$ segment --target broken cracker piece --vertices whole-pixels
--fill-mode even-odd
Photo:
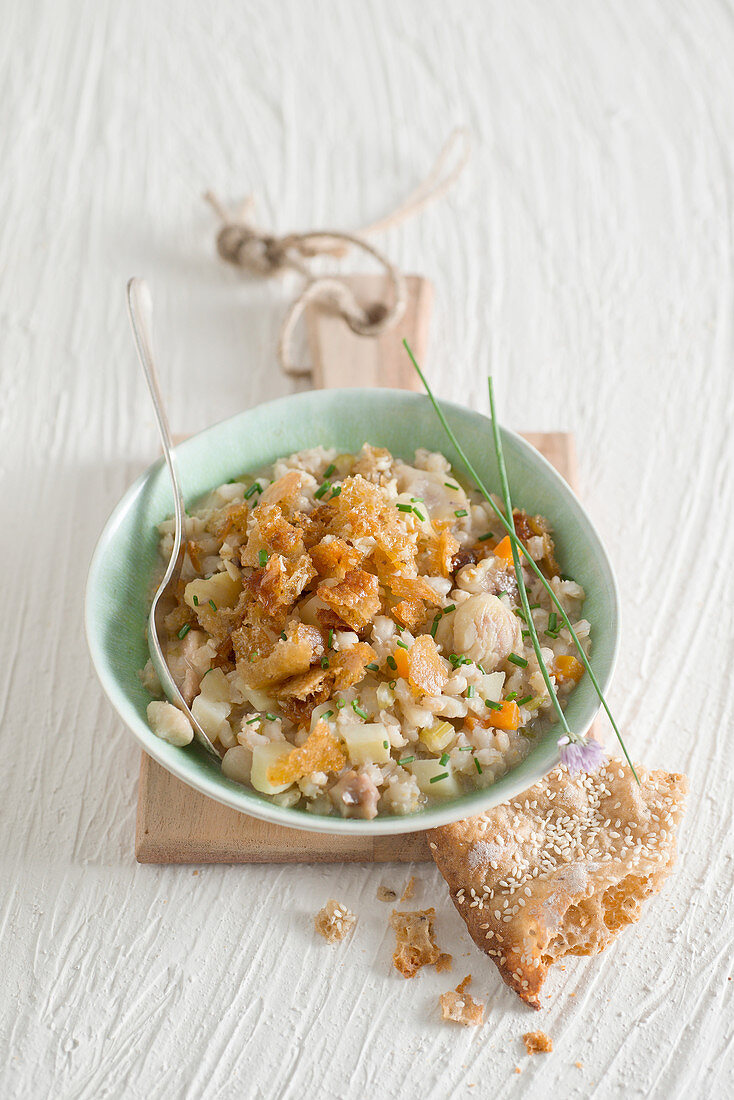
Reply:
[[[344,939],[355,925],[357,918],[345,905],[339,903],[334,899],[330,899],[326,904],[316,915],[314,919],[315,930],[331,945]]]
[[[475,1001],[465,990],[471,980],[471,975],[467,975],[454,991],[449,991],[439,996],[442,1013],[442,1019],[451,1020],[465,1026],[478,1026],[482,1024],[485,1005]]]
[[[446,971],[451,971],[452,967],[453,957],[450,953],[441,953],[438,958],[435,964],[436,973],[440,973]]]
[[[629,765],[615,759],[595,773],[572,776],[560,766],[522,795],[481,815],[430,831],[430,850],[448,885],[455,905],[476,944],[492,958],[505,982],[530,1006],[540,1008],[539,993],[551,965],[567,955],[593,955],[603,950],[622,927],[639,919],[643,900],[659,891],[675,860],[677,829],[684,811],[687,782],[685,776],[637,768],[641,784],[638,788]]]
[[[412,911],[400,912],[394,909],[389,920],[396,933],[396,950],[392,957],[395,968],[406,978],[412,978],[423,966],[436,964],[442,955],[434,939],[433,919],[436,909],[430,908],[424,911]]]
[[[548,1035],[541,1031],[527,1032],[522,1036],[528,1055],[533,1055],[537,1053],[549,1053],[553,1051],[553,1046],[552,1041]]]
[[[393,890],[383,885],[379,885],[377,892],[377,899],[386,902],[391,902],[396,900],[397,896],[396,891]]]

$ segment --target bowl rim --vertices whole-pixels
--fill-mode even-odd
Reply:
[[[317,833],[348,836],[382,836],[424,831],[460,820],[511,800],[548,774],[559,761],[560,753],[547,766],[537,764],[530,775],[513,777],[513,770],[502,776],[501,798],[493,797],[496,785],[479,789],[404,817],[375,818],[370,821],[315,815],[254,797],[249,787],[233,791],[202,771],[190,769],[185,752],[171,760],[166,751],[172,747],[157,738],[139,717],[106,661],[93,608],[102,563],[119,525],[147,483],[157,474],[165,461],[162,456],[145,469],[125,491],[108,516],[95,545],[87,573],[84,600],[84,628],[93,668],[110,703],[142,748],[156,762],[187,785],[222,804],[250,816],[278,826]],[[611,619],[611,645],[608,669],[599,682],[604,693],[613,679],[619,653],[621,636],[619,588],[613,565],[594,524],[574,490],[543,454],[514,430],[501,425],[501,430],[533,463],[546,468],[558,490],[580,510],[588,529],[585,534],[595,557],[607,571],[613,612]],[[381,394],[384,399],[405,401],[428,400],[424,394],[378,386],[306,391],[285,395],[240,411],[190,435],[173,448],[178,454],[238,419],[263,410],[274,410],[321,394],[357,400]],[[492,422],[486,414],[457,403],[440,400],[443,411],[482,417],[490,427]],[[597,702],[582,732],[586,733],[598,716],[602,705]],[[293,813],[299,814],[297,822],[290,819]]]

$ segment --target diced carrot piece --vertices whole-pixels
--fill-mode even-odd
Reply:
[[[572,680],[577,683],[585,673],[584,665],[572,655],[559,655],[555,660],[555,670],[559,679],[563,681]]]
[[[489,709],[488,714],[485,719],[488,724],[496,728],[507,730],[517,730],[520,724],[520,711],[516,701],[503,701],[500,705],[500,709]]]
[[[408,651],[400,646],[397,646],[393,654],[393,657],[397,666],[397,672],[399,676],[405,679],[408,679],[409,673]]]
[[[493,553],[509,564],[513,563],[512,543],[509,535],[506,535],[497,545],[494,549]]]

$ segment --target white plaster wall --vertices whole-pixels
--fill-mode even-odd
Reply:
[[[0,47],[0,558],[3,578],[0,680],[0,802],[4,824],[0,860],[0,1095],[13,1098],[416,1097],[723,1097],[732,1094],[731,918],[732,414],[732,241],[734,130],[734,8],[723,0],[496,2],[270,0],[266,2],[2,0]],[[469,124],[476,140],[473,165],[449,200],[383,239],[392,257],[434,279],[438,293],[429,370],[440,394],[486,408],[484,374],[494,372],[505,422],[518,429],[572,429],[577,435],[582,493],[619,570],[625,642],[611,698],[635,754],[647,763],[689,772],[693,792],[676,876],[640,922],[598,961],[574,960],[549,980],[547,1005],[538,1017],[523,1009],[471,944],[434,869],[421,868],[417,903],[437,906],[440,943],[457,956],[455,980],[472,971],[475,996],[488,1000],[484,1029],[467,1032],[439,1022],[435,997],[449,982],[431,972],[407,983],[392,970],[388,908],[374,899],[378,883],[401,884],[403,869],[357,867],[156,868],[135,866],[133,844],[138,750],[102,695],[90,668],[82,631],[82,592],[87,563],[102,522],[126,486],[156,453],[156,436],[124,315],[123,283],[132,272],[147,275],[156,294],[165,386],[176,430],[188,433],[293,386],[274,369],[274,340],[288,287],[247,284],[212,255],[213,219],[199,197],[208,185],[232,199],[252,190],[264,224],[280,229],[358,225],[384,213],[418,179],[455,123]],[[310,915],[333,894],[361,917],[355,938],[336,950],[315,941]],[[525,1058],[519,1035],[539,1025],[555,1040],[551,1057]]]

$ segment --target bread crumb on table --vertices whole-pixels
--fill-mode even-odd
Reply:
[[[411,876],[406,884],[400,900],[403,902],[410,900],[414,896],[415,890],[416,880],[414,876]]]
[[[355,925],[357,918],[348,908],[334,899],[330,899],[326,904],[316,915],[314,919],[315,930],[330,944],[338,942],[344,939]]]
[[[480,1026],[483,1022],[485,1004],[475,1001],[465,990],[471,980],[471,975],[467,975],[454,991],[449,991],[440,995],[439,999],[444,1020],[450,1020],[465,1026]]]
[[[524,1033],[522,1037],[528,1054],[533,1055],[537,1053],[550,1053],[553,1049],[552,1041],[548,1035],[541,1031]]]
[[[396,934],[396,949],[393,955],[393,962],[397,970],[406,978],[412,978],[423,966],[437,964],[443,956],[435,942],[433,922],[435,915],[435,909],[431,908],[424,911],[410,911],[400,912],[394,909],[389,920]]]
[[[450,953],[441,953],[438,958],[435,965],[436,972],[438,973],[451,971],[452,967],[453,957]]]
[[[396,891],[381,884],[377,890],[377,899],[384,902],[392,902],[396,900],[397,896]]]

